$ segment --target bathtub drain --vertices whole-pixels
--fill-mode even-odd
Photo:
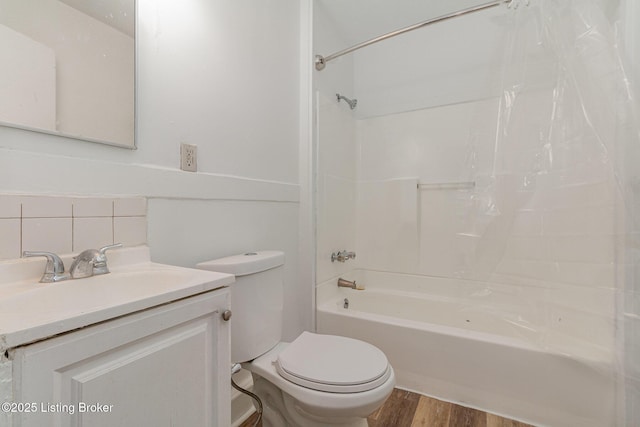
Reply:
[[[344,299],[344,303],[343,307],[346,309],[350,308],[349,307],[349,302],[348,298],[346,298]]]

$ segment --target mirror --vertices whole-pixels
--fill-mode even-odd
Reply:
[[[0,88],[0,125],[15,127],[128,148],[135,148],[135,0],[0,0]]]

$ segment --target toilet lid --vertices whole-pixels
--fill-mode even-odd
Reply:
[[[376,347],[365,342],[341,336],[325,335],[303,332],[299,337],[280,353],[275,363],[278,373],[284,378],[296,384],[316,390],[340,393],[351,393],[371,390],[383,384],[390,377],[390,371],[387,359],[383,352]]]

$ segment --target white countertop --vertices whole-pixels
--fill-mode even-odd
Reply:
[[[38,283],[46,263],[44,258],[17,259],[0,262],[0,351],[26,344],[69,331],[176,300],[230,285],[235,281],[234,275],[160,264],[151,262],[148,247],[140,246],[109,251],[107,255],[111,273],[87,278],[70,280],[54,283]],[[62,257],[67,268],[71,265],[71,255]]]

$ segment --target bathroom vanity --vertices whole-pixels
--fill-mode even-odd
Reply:
[[[230,275],[156,264],[149,261],[148,247],[115,250],[108,255],[112,273],[99,276],[46,284],[32,280],[44,263],[31,260],[16,260],[0,265],[10,282],[0,282],[0,424],[10,426],[140,426],[144,425],[163,426],[179,425],[230,426],[230,353],[228,311],[229,301],[228,285],[235,279]],[[29,279],[15,280],[25,275],[25,270],[33,270]]]

